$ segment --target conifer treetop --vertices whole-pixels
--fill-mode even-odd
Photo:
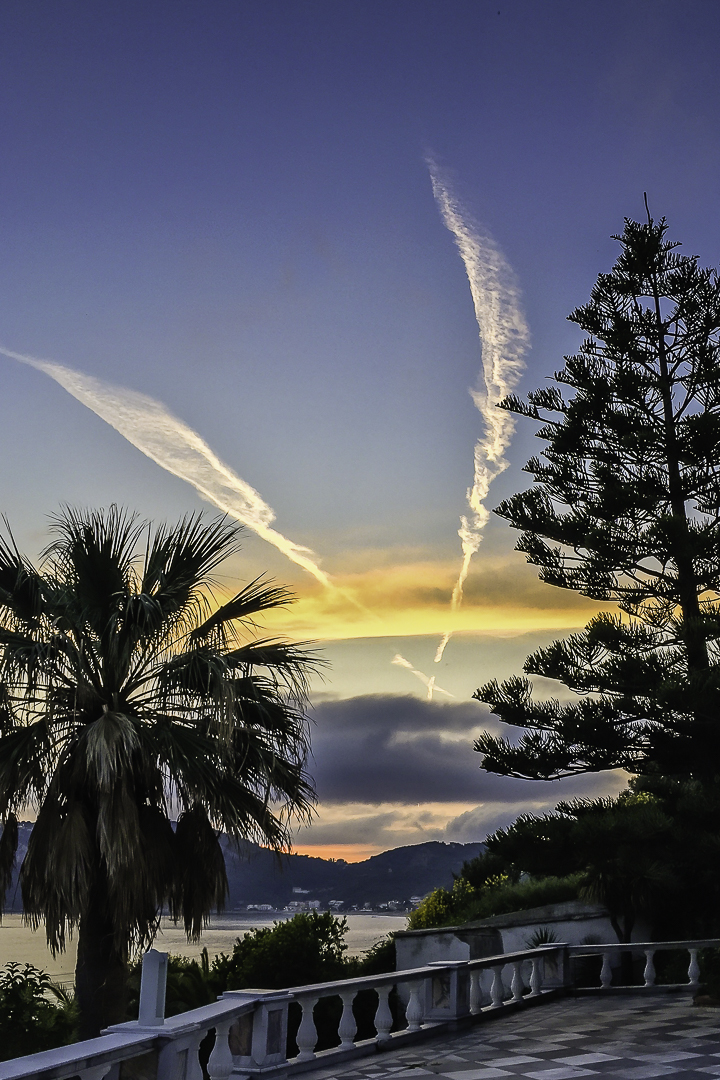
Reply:
[[[564,367],[524,402],[512,395],[499,406],[539,422],[544,450],[525,465],[534,486],[504,501],[495,511],[522,533],[517,545],[547,583],[618,605],[618,613],[601,613],[580,633],[536,652],[526,660],[525,673],[561,681],[578,696],[568,704],[534,699],[528,678],[489,683],[474,694],[505,722],[525,730],[518,743],[483,735],[476,744],[486,770],[517,776],[552,779],[575,773],[615,768],[695,775],[706,770],[720,771],[720,740],[717,735],[720,544],[720,285],[716,271],[699,267],[697,258],[679,255],[677,244],[666,240],[667,224],[649,219],[645,224],[626,219],[619,257],[610,272],[599,275],[588,302],[568,317],[587,334],[576,355],[565,357]]]

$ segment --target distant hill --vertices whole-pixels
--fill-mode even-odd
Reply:
[[[475,858],[485,845],[432,842],[393,849],[358,863],[328,860],[305,855],[283,856],[279,859],[266,849],[248,843],[240,856],[225,842],[226,863],[230,888],[228,909],[254,903],[268,903],[281,908],[292,900],[320,900],[325,906],[331,900],[344,900],[346,907],[367,905],[375,907],[392,900],[403,902],[414,896],[422,896],[438,886],[451,887],[454,873],[459,872],[464,861]]]
[[[459,872],[463,862],[477,856],[485,846],[480,843],[468,844],[431,842],[392,849],[358,863],[349,863],[296,854],[277,857],[270,850],[245,841],[238,852],[224,835],[220,840],[224,849],[230,891],[226,907],[228,911],[252,904],[270,904],[274,908],[282,908],[294,900],[318,900],[325,908],[330,900],[344,901],[345,908],[368,906],[375,907],[393,901],[406,902],[413,896],[422,896],[438,886],[451,887],[454,873]],[[22,911],[22,905],[17,880],[19,867],[26,852],[32,827],[32,823],[20,823],[18,855],[12,882],[6,897],[6,911]]]

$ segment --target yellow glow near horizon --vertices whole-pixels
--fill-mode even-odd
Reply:
[[[514,557],[484,559],[468,580],[463,608],[450,613],[448,600],[456,570],[455,563],[426,560],[377,566],[358,572],[334,573],[334,579],[338,587],[333,593],[302,581],[296,589],[297,601],[290,606],[272,613],[264,623],[269,628],[295,639],[332,640],[375,637],[398,637],[440,635],[450,628],[454,632],[497,632],[502,634],[581,627],[600,609],[600,605],[576,594],[542,584],[533,569]]]

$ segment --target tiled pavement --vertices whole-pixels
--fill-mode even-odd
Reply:
[[[635,1080],[665,1076],[684,1079],[720,1076],[720,1009],[693,1007],[690,998],[660,995],[645,998],[629,996],[567,998],[480,1022],[468,1029],[359,1060],[320,1067],[303,1075],[303,1080],[417,1080],[434,1075],[449,1080],[492,1080],[504,1077],[523,1077],[532,1080],[569,1080],[576,1077],[596,1077]]]

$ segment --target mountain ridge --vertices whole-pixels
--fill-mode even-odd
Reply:
[[[317,901],[326,908],[331,900],[344,902],[344,909],[367,906],[374,908],[394,900],[405,907],[412,897],[422,896],[439,886],[450,887],[463,862],[473,858],[483,850],[483,843],[460,844],[434,841],[390,849],[357,863],[292,853],[279,855],[250,841],[233,844],[225,834],[221,834],[220,841],[225,857],[229,888],[225,911],[244,909],[250,904],[269,904],[274,909],[282,909],[292,902]],[[5,911],[21,912],[22,905],[18,883],[19,868],[26,853],[33,823],[20,822],[17,856],[11,883],[6,894]]]

